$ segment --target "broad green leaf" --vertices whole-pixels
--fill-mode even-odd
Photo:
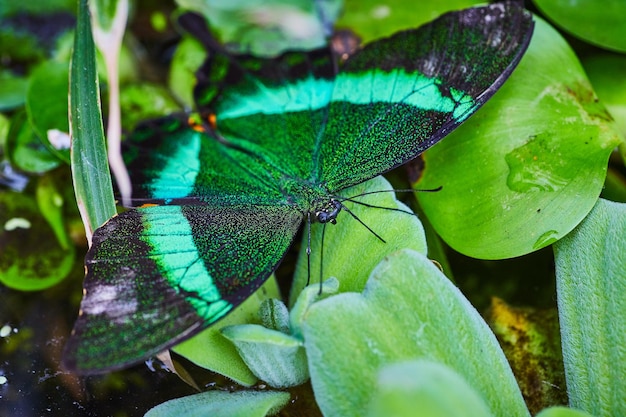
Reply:
[[[36,202],[24,193],[3,192],[0,195],[0,282],[9,287],[25,291],[32,291],[46,289],[56,284],[65,278],[70,271],[74,261],[74,245],[69,245],[64,248],[60,245],[57,237],[44,217],[39,213]]]
[[[482,398],[460,375],[450,368],[439,363],[425,360],[416,360],[391,364],[383,367],[378,376],[377,383],[377,388],[369,407],[369,417],[414,417],[418,409],[420,417],[479,417],[493,416]]]
[[[538,417],[593,417],[592,415],[587,413],[583,411],[578,410],[564,407],[552,407],[543,410],[535,416]]]
[[[582,57],[582,63],[589,78],[599,98],[607,108],[614,118],[622,133],[626,137],[626,76],[626,56],[612,53],[597,53]]]
[[[306,354],[303,346],[303,342],[295,337],[276,330],[269,329],[257,324],[244,324],[222,328],[222,334],[235,345],[243,360],[254,374],[273,388],[285,388],[300,385],[309,379]]]
[[[26,112],[19,111],[11,118],[11,125],[7,136],[5,152],[10,162],[16,167],[26,172],[40,174],[48,171],[59,166],[61,162],[43,143],[33,130],[27,120]]]
[[[329,0],[321,2],[313,2],[309,0],[272,0],[261,2],[254,0],[243,0],[226,2],[219,0],[176,0],[177,4],[184,9],[193,10],[203,15],[210,23],[212,29],[219,33],[223,43],[232,47],[237,51],[262,56],[276,55],[289,49],[312,49],[327,45],[326,37],[338,15],[341,8],[341,0]]]
[[[290,394],[286,392],[274,391],[239,391],[235,392],[215,391],[209,391],[202,393],[168,401],[157,406],[148,411],[144,417],[208,417],[262,417],[274,414],[290,400]]]
[[[300,294],[290,314],[284,303],[276,299],[265,300],[260,307],[259,314],[262,324],[246,324],[224,327],[221,333],[236,346],[239,353],[248,367],[258,378],[274,388],[283,388],[296,386],[305,383],[309,378],[307,359],[302,338],[302,327],[303,319],[310,305],[320,298],[337,292],[339,283],[334,277],[323,283],[322,287],[316,284],[306,287]]]
[[[467,8],[485,2],[481,0],[423,0],[419,2],[408,2],[404,0],[394,0],[382,2],[378,0],[346,0],[342,15],[335,25],[340,28],[348,27],[359,36],[364,44],[373,40],[392,35],[396,31],[415,28],[430,21],[447,12]]]
[[[558,26],[582,40],[606,48],[626,53],[626,18],[626,3],[622,0],[604,0],[600,2],[596,0],[534,0],[536,7]]]
[[[172,93],[178,100],[184,104],[187,109],[192,109],[196,105],[193,96],[193,92],[196,82],[196,78],[195,74],[206,58],[207,54],[206,50],[200,42],[193,37],[185,36],[177,46],[170,66],[170,70],[168,80],[168,86]]]
[[[443,186],[442,190],[434,193],[418,193],[417,197],[433,227],[450,246],[465,255],[485,259],[499,259],[519,256],[536,250],[555,242],[574,228],[592,208],[601,190],[606,173],[607,161],[612,150],[622,140],[610,116],[597,100],[575,55],[560,35],[545,22],[536,17],[536,27],[530,46],[518,67],[501,89],[484,107],[440,143],[424,154],[425,171],[416,188],[428,189]]]
[[[75,12],[76,0],[53,0],[26,2],[18,2],[11,0],[2,0],[0,6],[0,16],[7,16],[19,13],[45,14],[60,11]]]
[[[180,107],[165,88],[157,84],[143,83],[126,86],[120,93],[120,102],[122,118],[122,125],[125,130],[132,131],[139,122],[182,111]]]
[[[262,302],[268,298],[279,298],[280,294],[275,278],[270,278],[263,286],[241,304],[231,313],[223,319],[197,335],[175,346],[172,350],[200,366],[224,375],[242,385],[247,386],[252,385],[258,380],[242,360],[234,345],[221,334],[223,328],[229,326],[259,322],[258,312]]]
[[[12,110],[24,104],[28,85],[28,78],[17,76],[5,70],[0,70],[0,111]]]
[[[29,84],[26,99],[26,108],[30,123],[36,133],[53,153],[69,164],[69,146],[64,148],[64,144],[49,143],[48,134],[50,130],[57,130],[64,132],[69,132],[68,117],[68,105],[67,98],[69,86],[68,81],[68,66],[66,62],[47,61],[36,68],[29,78]]]
[[[63,214],[64,199],[57,187],[51,174],[47,173],[40,177],[38,180],[36,191],[36,198],[37,204],[42,215],[46,220],[53,231],[61,248],[65,250],[71,249],[72,243],[66,229]]]
[[[401,248],[410,248],[426,255],[426,242],[423,228],[419,220],[406,205],[396,200],[390,184],[382,177],[378,177],[350,188],[341,193],[346,197],[356,196],[369,192],[378,192],[354,199],[377,207],[392,208],[401,212],[356,204],[348,201],[344,203],[351,212],[382,238],[385,242],[381,241],[370,231],[347,213],[341,213],[337,220],[337,225],[326,224],[323,248],[321,242],[323,225],[319,224],[312,225],[310,265],[310,279],[312,284],[333,276],[340,280],[340,291],[361,291],[365,285],[368,275],[385,256]],[[307,233],[306,226],[290,298],[292,306],[299,292],[306,284],[309,277],[307,259]],[[323,254],[322,277],[320,273],[322,250]]]
[[[490,413],[496,416],[525,416],[529,415],[510,368],[493,334],[478,313],[455,287],[430,260],[413,250],[403,250],[387,256],[372,272],[363,293],[342,293],[314,303],[309,309],[302,325],[312,384],[319,407],[326,416],[361,416],[365,414],[371,397],[375,391],[377,375],[383,366],[399,361],[426,359],[446,364],[464,378],[486,403]]]
[[[1,112],[0,114],[0,154],[4,154],[4,148],[6,145],[7,137],[9,132],[10,126],[11,123],[9,118],[3,114]]]
[[[571,406],[598,416],[613,416],[626,415],[626,348],[626,205],[600,199],[592,211],[578,227],[555,245],[558,305],[559,309],[564,360],[568,392]]]
[[[77,202],[89,239],[93,231],[116,213],[109,168],[107,162],[100,104],[97,74],[95,66],[95,49],[91,32],[91,27],[86,0],[80,0],[78,7],[77,27],[70,71],[70,133],[72,138],[71,161],[74,186]]]

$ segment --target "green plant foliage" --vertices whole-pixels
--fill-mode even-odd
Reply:
[[[188,109],[192,109],[194,106],[193,89],[196,83],[196,78],[195,74],[206,58],[207,52],[201,43],[194,38],[190,37],[184,37],[178,45],[174,54],[170,68],[168,82],[168,86],[174,96]]]
[[[564,407],[552,407],[543,410],[535,416],[538,417],[593,417],[592,415],[587,413],[583,411],[578,410]]]
[[[537,18],[535,30],[530,46],[519,66],[498,93],[479,111],[445,140],[424,154],[426,169],[416,188],[428,189],[443,186],[442,191],[434,193],[418,193],[418,200],[438,234],[454,249],[469,256],[486,259],[500,259],[523,255],[553,243],[571,231],[593,207],[604,182],[608,157],[614,147],[622,140],[610,116],[598,102],[576,57],[560,35],[545,22]]]
[[[421,417],[481,417],[494,416],[489,410],[483,399],[460,375],[450,368],[439,363],[425,360],[418,360],[391,364],[383,367],[378,375],[376,391],[369,406],[368,417],[412,417],[416,415],[418,409]]]
[[[584,41],[609,49],[626,52],[626,39],[624,35],[626,31],[626,3],[621,0],[605,0],[601,2],[593,0],[579,0],[575,1],[563,0],[533,0],[537,7],[557,25]]]
[[[575,230],[555,245],[558,299],[565,368],[570,405],[598,416],[611,416],[626,415],[626,384],[623,379],[626,374],[626,250],[626,205],[600,199],[592,211]]]
[[[275,0],[260,2],[253,0],[226,2],[219,0],[176,0],[177,4],[182,8],[195,11],[203,15],[210,21],[212,29],[219,33],[224,44],[235,42],[237,51],[262,56],[273,56],[290,49],[313,49],[325,45],[328,32],[339,13],[342,2],[337,0],[314,2],[306,0]]]
[[[149,410],[144,417],[169,417],[173,416],[182,417],[261,417],[272,415],[286,404],[290,398],[289,393],[276,391],[240,391],[236,392],[210,391],[165,402]]]
[[[8,16],[13,15],[19,12],[26,12],[34,14],[39,14],[50,13],[60,11],[75,12],[76,0],[51,0],[27,2],[17,2],[13,0],[0,0],[0,16]]]
[[[244,362],[232,343],[220,333],[224,327],[248,323],[259,323],[258,311],[263,301],[269,298],[280,298],[279,291],[275,279],[270,278],[264,285],[245,301],[234,311],[216,324],[206,330],[176,346],[172,350],[198,365],[226,376],[244,386],[251,386],[258,380]]]
[[[126,86],[120,93],[120,102],[122,117],[122,126],[126,131],[131,131],[139,122],[173,113],[180,112],[181,108],[172,97],[167,89],[161,85],[146,83],[136,84]]]
[[[68,134],[69,130],[68,117],[68,84],[69,70],[67,62],[46,61],[33,71],[29,78],[29,83],[26,98],[26,107],[30,124],[37,135],[52,153],[69,164],[69,146],[63,147],[50,143],[48,139],[48,133],[52,128]]]
[[[59,166],[61,162],[43,143],[38,137],[28,122],[26,113],[22,111],[17,111],[11,119],[11,125],[7,137],[5,147],[6,156],[14,166],[26,172],[38,174],[43,173]]]
[[[78,206],[87,230],[93,231],[116,213],[110,174],[106,157],[105,145],[95,63],[95,52],[86,0],[80,0],[74,48],[70,70],[70,116],[72,143],[71,161],[74,187]]]
[[[404,360],[427,359],[443,363],[461,375],[482,398],[493,415],[525,416],[529,415],[510,368],[493,334],[480,316],[459,291],[426,257],[412,250],[403,250],[388,256],[373,271],[362,294],[344,293],[319,301],[310,307],[304,320],[303,331],[312,385],[320,408],[325,416],[364,416],[376,384],[377,375],[382,366]]]
[[[394,0],[382,2],[378,0],[368,0],[364,1],[354,0],[346,0],[342,13],[336,24],[338,28],[350,28],[360,37],[363,43],[367,43],[373,40],[392,35],[396,31],[418,27],[446,12],[470,7],[485,2],[480,0],[449,0],[445,1],[437,0],[423,0],[418,3],[401,0]]]
[[[67,244],[67,237],[64,231],[59,231],[60,225],[55,224],[54,231],[40,213],[34,199],[23,193],[7,192],[1,192],[0,200],[0,283],[12,288],[25,291],[32,291],[46,289],[56,284],[66,277],[70,271],[74,261],[75,247]],[[47,209],[48,218],[57,215],[51,213],[52,209]],[[60,241],[56,233],[64,236]]]
[[[285,388],[302,384],[308,380],[309,376],[306,361],[306,355],[302,341],[290,335],[255,324],[242,324],[242,325],[227,327],[222,330],[222,334],[233,343],[248,366],[256,376],[275,388]]]
[[[358,201],[378,207],[394,208],[405,212],[370,208],[360,204],[355,204],[348,201],[344,203],[362,222],[386,240],[384,244],[366,228],[348,216],[343,216],[337,225],[327,224],[323,248],[321,242],[323,225],[317,224],[312,225],[310,264],[310,275],[307,260],[307,249],[308,243],[305,239],[302,243],[290,300],[290,304],[294,303],[299,292],[309,281],[316,282],[321,278],[336,277],[340,280],[340,291],[362,291],[369,273],[386,255],[402,248],[410,248],[424,254],[427,252],[424,230],[419,220],[406,205],[396,200],[390,184],[382,177],[378,177],[341,192],[345,196],[355,196],[369,192],[378,192],[358,199]],[[320,278],[320,270],[322,250],[325,250],[323,261],[323,273]]]
[[[614,118],[622,133],[626,137],[626,76],[626,56],[612,53],[597,53],[582,57],[582,63],[587,74],[598,96]]]
[[[17,76],[7,71],[0,70],[0,111],[10,110],[21,106],[25,101],[26,92],[28,85],[28,81],[25,77]]]

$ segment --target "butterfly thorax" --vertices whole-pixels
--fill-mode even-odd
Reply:
[[[287,179],[282,182],[281,189],[290,204],[298,208],[303,214],[311,219],[311,221],[322,223],[335,223],[337,216],[343,207],[322,184],[298,179]]]

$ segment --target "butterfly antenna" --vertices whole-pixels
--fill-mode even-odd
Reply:
[[[324,223],[322,229],[321,243],[320,254],[320,267],[319,286],[319,290],[318,295],[321,295],[322,291],[323,268],[324,243],[325,234],[326,228],[326,223]]]
[[[372,229],[366,224],[357,216],[344,205],[342,203],[342,210],[344,210],[349,214],[362,225],[383,243],[386,243],[386,241]],[[376,206],[371,206],[374,207]]]
[[[386,210],[399,212],[412,215],[416,214],[410,211],[406,211],[400,208],[395,207],[391,207],[381,206],[371,204],[351,199],[353,198],[347,198],[341,201],[347,201],[366,207]]]
[[[307,213],[307,247],[306,251],[307,257],[307,281],[306,286],[310,285],[311,267],[311,217],[311,213]]]

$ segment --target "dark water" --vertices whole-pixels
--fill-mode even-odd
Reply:
[[[105,376],[79,377],[61,370],[59,366],[62,349],[76,315],[81,294],[79,277],[69,279],[50,290],[30,293],[15,291],[0,285],[0,417],[77,416],[141,416],[153,406],[172,398],[193,394],[193,390],[176,376],[161,369],[154,371],[144,364],[125,371],[113,373]]]

